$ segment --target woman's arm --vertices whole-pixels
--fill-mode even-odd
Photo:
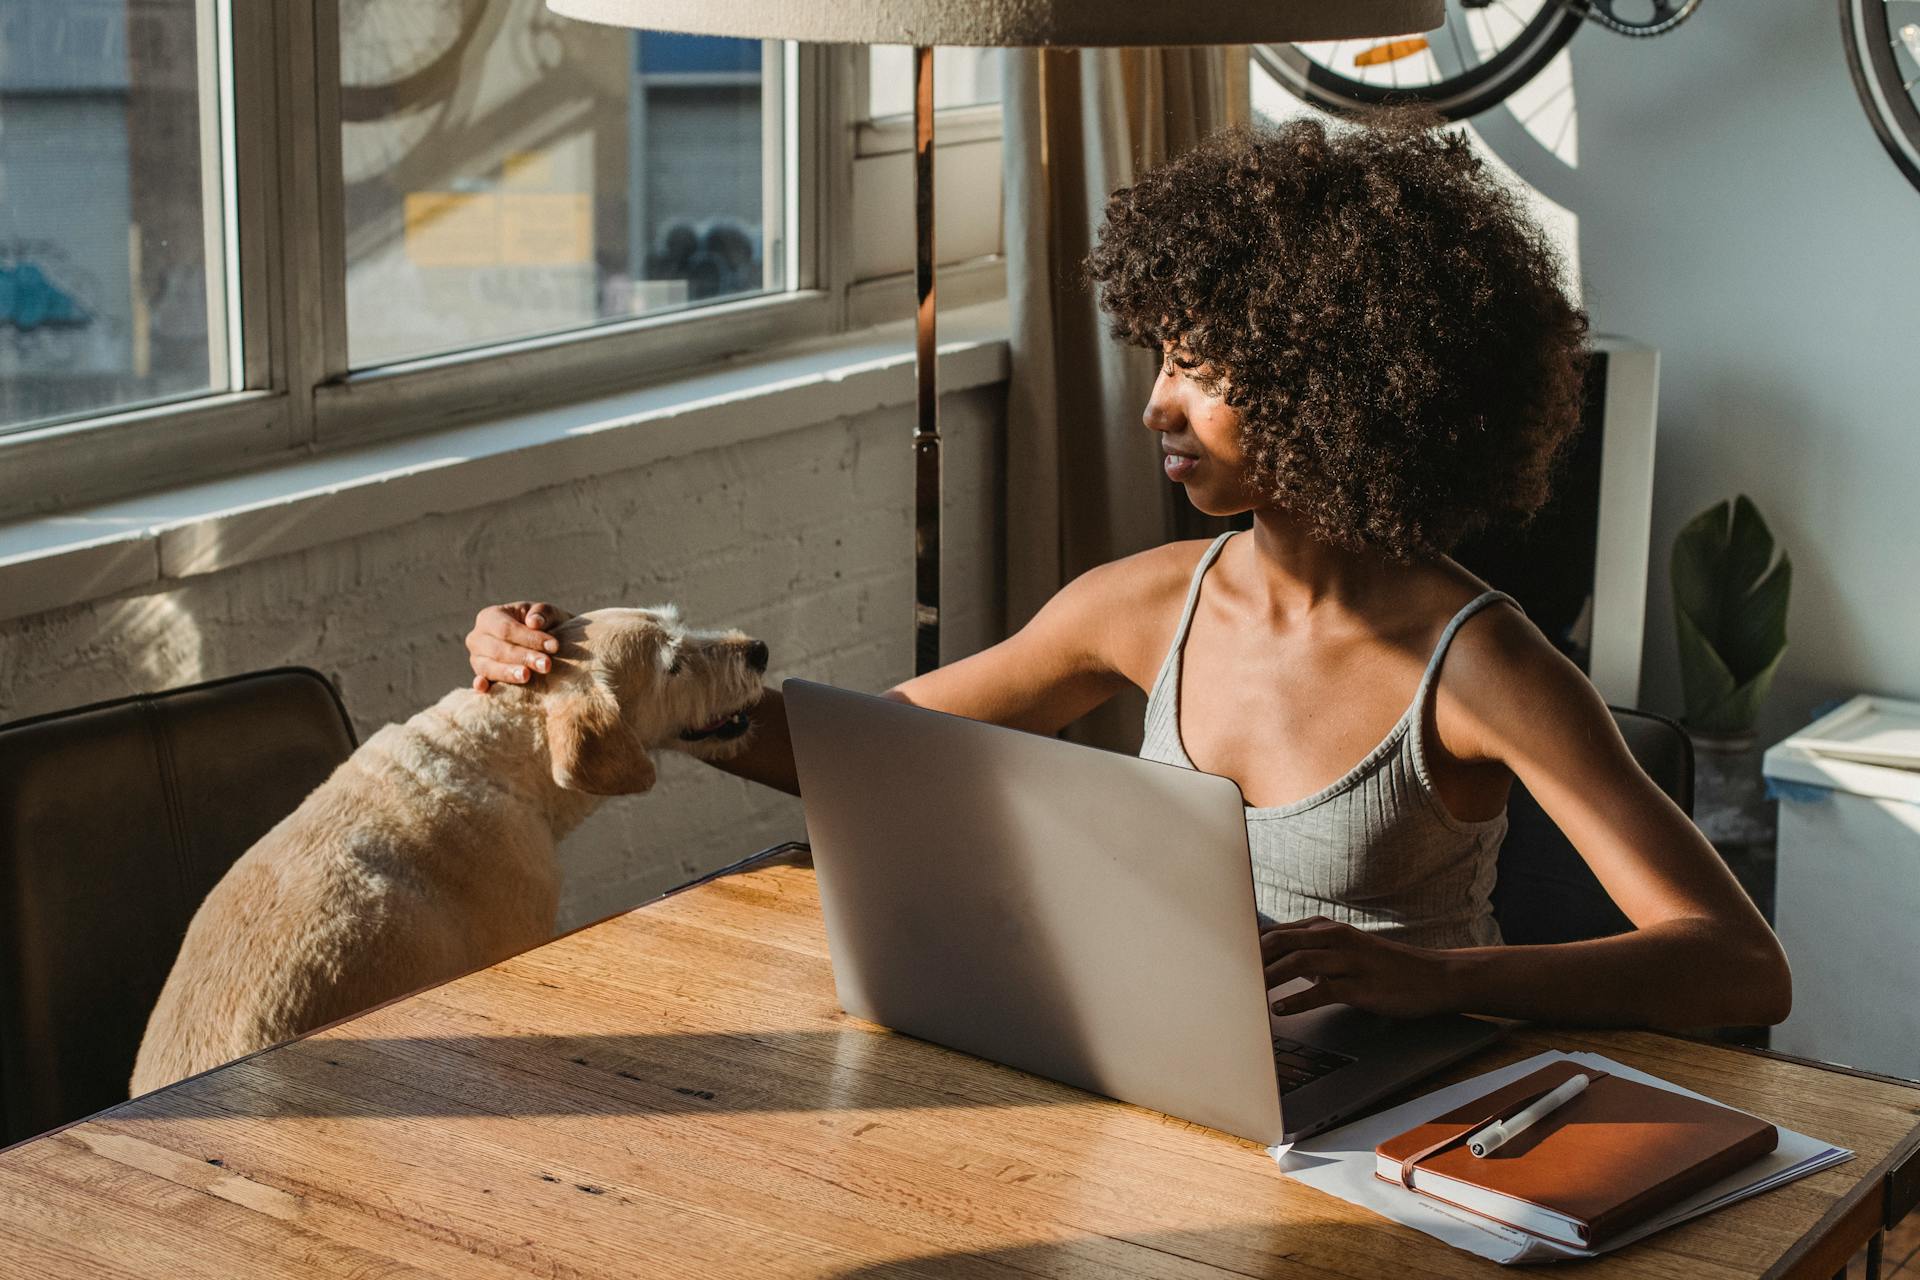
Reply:
[[[894,686],[881,696],[963,716],[1042,733],[1056,732],[1153,668],[1159,635],[1140,621],[1165,612],[1167,591],[1179,592],[1195,556],[1176,543],[1093,569],[1066,585],[1015,635],[985,650]],[[477,688],[484,692],[490,681],[525,683],[546,666],[542,631],[571,615],[555,606],[531,601],[482,609],[466,641]],[[709,761],[717,768],[797,796],[799,791],[783,697],[777,688],[768,688],[749,713],[754,728],[743,750],[729,759]]]
[[[1458,695],[1470,750],[1505,762],[1574,846],[1635,929],[1612,937],[1555,945],[1468,949],[1448,956],[1449,983],[1462,1006],[1522,1018],[1604,1024],[1646,1023],[1666,1027],[1779,1023],[1791,1009],[1789,964],[1774,934],[1710,842],[1634,761],[1609,710],[1589,681],[1518,614],[1499,609],[1497,622],[1470,648]]]
[[[1110,630],[1101,624],[1129,590],[1130,571],[1120,562],[1085,573],[1058,592],[1021,631],[992,647],[892,687],[881,696],[970,718],[1045,733],[1055,732],[1110,697],[1127,682],[1101,638]],[[718,768],[797,796],[799,791],[783,697],[779,689],[769,688],[749,713],[755,729],[746,749],[729,759],[712,761]]]
[[[1778,1023],[1791,1008],[1791,980],[1787,960],[1771,930],[1712,846],[1632,758],[1605,703],[1586,678],[1519,615],[1497,608],[1463,629],[1451,651],[1436,700],[1435,719],[1451,753],[1463,759],[1504,761],[1564,833],[1635,928],[1622,935],[1560,944],[1434,950],[1389,944],[1332,922],[1305,922],[1268,934],[1269,973],[1284,977],[1343,972],[1283,1004],[1287,1012],[1336,999],[1397,1013],[1447,1009],[1561,1023],[1687,1027]],[[1318,959],[1289,960],[1289,952]]]

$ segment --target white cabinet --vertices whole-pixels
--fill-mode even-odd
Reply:
[[[1775,925],[1793,972],[1793,1009],[1787,1021],[1772,1030],[1771,1046],[1783,1052],[1908,1078],[1920,1078],[1920,770],[1869,763],[1871,744],[1846,759],[1828,753],[1848,750],[1848,734],[1863,728],[1859,698],[1766,752],[1764,770],[1779,802]],[[1920,704],[1872,699],[1895,714],[1920,715]]]

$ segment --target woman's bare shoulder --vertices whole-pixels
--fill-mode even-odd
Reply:
[[[1203,540],[1187,540],[1160,545],[1101,565],[1080,576],[1064,590],[1080,596],[1079,603],[1105,611],[1126,610],[1140,616],[1164,611],[1170,601],[1176,604],[1183,599],[1199,561],[1210,543]]]
[[[1141,687],[1153,680],[1177,629],[1192,577],[1210,544],[1205,538],[1161,545],[1100,565],[1100,613],[1104,619],[1102,634],[1110,662]]]
[[[1551,725],[1562,732],[1589,732],[1608,718],[1604,703],[1584,673],[1550,641],[1519,608],[1498,603],[1480,610],[1461,626],[1449,650],[1436,687],[1436,718],[1443,740],[1465,758],[1499,757],[1517,733]]]
[[[1169,594],[1183,595],[1200,560],[1211,544],[1210,539],[1179,540],[1156,546],[1110,562],[1100,568],[1110,574],[1115,586],[1143,598]]]
[[[1158,546],[1106,563],[1080,576],[1060,594],[1073,597],[1072,606],[1109,665],[1138,683],[1155,669],[1171,640],[1192,575],[1210,543],[1206,540],[1186,540]]]

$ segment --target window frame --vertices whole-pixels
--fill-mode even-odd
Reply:
[[[266,76],[236,77],[232,68],[271,55],[276,29],[286,18],[275,6],[216,5],[214,52],[224,61],[213,76],[223,114],[220,151],[231,158],[234,176],[232,196],[224,201],[225,237],[237,283],[226,294],[240,303],[239,317],[228,316],[229,350],[237,335],[242,359],[229,375],[241,387],[6,432],[0,443],[0,518],[56,511],[81,503],[186,479],[235,470],[294,447],[294,425],[285,409],[285,384],[275,362],[284,323],[273,311],[281,272],[271,232],[282,194],[269,127],[275,122],[281,74],[277,63]],[[97,465],[103,454],[113,460],[108,468]]]
[[[221,477],[280,461],[644,386],[736,355],[840,332],[869,320],[891,277],[852,280],[852,211],[857,162],[911,146],[910,117],[864,120],[868,84],[865,46],[787,44],[780,82],[784,108],[792,117],[784,158],[799,192],[784,220],[795,289],[664,312],[356,371],[347,365],[342,171],[340,162],[338,0],[287,0],[271,5],[216,4],[225,146],[230,144],[234,176],[227,233],[239,301],[237,389],[0,434],[0,521],[45,516],[83,505]],[[999,105],[942,111],[937,145],[956,146],[999,138]],[[975,266],[973,294],[1004,292],[1004,278]]]

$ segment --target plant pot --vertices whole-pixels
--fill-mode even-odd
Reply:
[[[1766,795],[1761,752],[1752,734],[1733,737],[1689,733],[1695,749],[1695,822],[1713,844],[1747,845],[1772,842],[1775,834],[1774,806]]]
[[[1762,751],[1752,735],[1726,736],[1688,733],[1695,750],[1695,824],[1722,855],[1769,922],[1772,917],[1777,806],[1767,795],[1762,768]]]

